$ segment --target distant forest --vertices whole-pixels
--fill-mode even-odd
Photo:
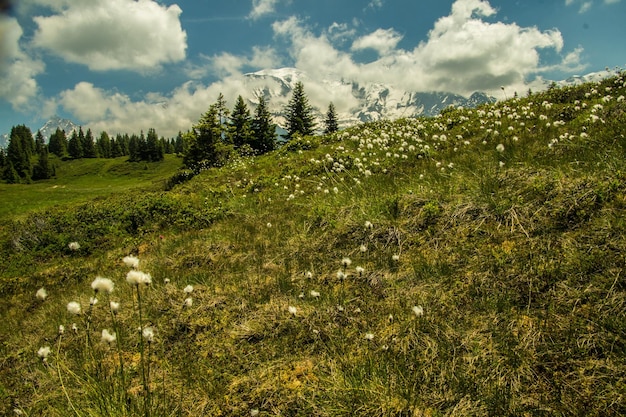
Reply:
[[[274,150],[277,146],[276,126],[269,111],[268,102],[261,96],[252,116],[243,98],[239,96],[232,111],[227,108],[224,96],[220,93],[217,100],[190,130],[170,139],[160,138],[153,127],[139,134],[121,134],[111,137],[104,130],[96,139],[90,129],[85,132],[80,128],[68,137],[64,131],[58,128],[50,137],[47,145],[40,130],[34,135],[25,124],[12,127],[7,149],[0,149],[0,177],[8,183],[28,183],[32,181],[53,178],[56,174],[54,160],[72,160],[84,158],[115,158],[127,156],[130,162],[155,162],[163,160],[166,153],[182,156],[184,168],[194,173],[210,167],[221,166],[235,155],[251,156],[258,155]],[[293,95],[286,108],[286,133],[283,137],[285,141],[314,134],[316,126],[313,110],[304,91],[304,85],[299,81],[293,91]],[[339,129],[334,105],[330,102],[324,123],[324,134],[331,134]],[[55,156],[51,162],[51,154]]]

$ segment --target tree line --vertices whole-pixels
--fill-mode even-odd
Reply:
[[[199,169],[222,165],[234,154],[249,156],[263,154],[274,150],[278,146],[276,127],[264,96],[257,97],[258,102],[252,115],[242,95],[238,96],[232,112],[227,108],[224,96],[220,93],[217,99],[190,130],[172,139],[159,138],[154,128],[148,129],[147,134],[119,134],[111,138],[104,130],[96,140],[91,130],[83,131],[82,127],[72,132],[69,139],[64,131],[58,128],[50,137],[47,145],[40,130],[34,137],[29,128],[24,125],[14,126],[11,131],[7,148],[0,150],[0,175],[7,183],[18,183],[55,177],[55,167],[50,160],[50,153],[61,159],[100,158],[115,158],[125,156],[132,162],[145,161],[154,162],[163,160],[165,154],[176,154],[182,156],[184,167],[195,171]],[[307,99],[302,82],[298,82],[285,110],[286,122],[284,140],[313,135],[316,128],[314,110]],[[339,129],[334,105],[330,103],[324,121],[324,134],[331,134]]]
[[[276,132],[276,127],[266,101],[262,94],[257,97],[258,102],[253,116],[241,94],[237,97],[233,110],[229,111],[226,107],[224,96],[220,93],[217,99],[201,117],[197,123],[184,136],[185,151],[183,161],[185,167],[194,170],[222,165],[229,159],[233,152],[243,155],[259,155],[276,149],[278,136]],[[317,124],[315,120],[314,109],[310,104],[302,82],[297,82],[285,110],[286,125],[283,140],[288,141],[294,138],[314,135]],[[335,107],[330,103],[324,121],[324,133],[329,134],[338,131],[338,122]]]

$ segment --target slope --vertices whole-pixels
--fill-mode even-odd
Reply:
[[[626,227],[623,211],[626,200],[625,169],[626,77],[621,74],[601,82],[565,88],[474,109],[447,110],[439,117],[365,123],[331,136],[304,138],[264,157],[239,159],[227,167],[209,170],[168,192],[130,193],[41,213],[3,225],[2,308],[2,412],[17,409],[28,415],[310,415],[314,416],[623,415],[626,380],[626,287],[623,274]],[[112,279],[114,292],[94,292],[89,284],[99,275]],[[138,274],[121,261],[129,254],[136,255],[146,284],[137,284]],[[82,312],[76,316],[65,307],[71,300],[79,303]],[[121,303],[113,313],[108,301]],[[48,297],[34,295],[43,286]]]

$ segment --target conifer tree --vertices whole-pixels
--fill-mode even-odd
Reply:
[[[226,105],[226,101],[222,93],[220,92],[216,101],[215,106],[220,127],[220,136],[222,141],[226,142],[230,140],[228,133],[228,121],[229,111]]]
[[[286,125],[287,134],[285,136],[286,139],[290,139],[295,135],[307,136],[313,134],[316,125],[313,110],[304,91],[304,86],[302,82],[298,81],[295,86],[292,97],[289,102],[286,109]]]
[[[203,114],[197,124],[193,126],[191,131],[188,136],[189,146],[183,158],[183,162],[186,167],[194,169],[204,166],[214,166],[218,162],[217,145],[221,139],[222,127],[219,118],[218,109],[216,105],[211,105],[206,113]]]
[[[258,96],[259,103],[255,110],[255,114],[252,122],[253,140],[251,144],[253,148],[257,153],[262,154],[274,150],[276,146],[276,126],[274,123],[266,101],[263,96]]]
[[[68,146],[67,150],[69,155],[72,159],[77,159],[82,158],[83,154],[82,146],[82,142],[79,137],[79,135],[75,130],[71,136],[68,142]]]
[[[35,152],[39,155],[41,154],[43,147],[45,147],[46,146],[44,137],[40,130],[38,130],[36,135],[35,138]]]
[[[29,181],[31,178],[31,157],[35,148],[35,144],[30,129],[24,125],[19,125],[12,127],[7,148],[7,160],[8,170],[5,170],[5,177],[7,180],[14,179],[15,175],[13,174],[12,169],[18,175],[18,183],[20,178]]]
[[[49,152],[54,154],[58,156],[58,157],[62,157],[66,154],[68,145],[66,135],[64,131],[59,128],[57,128],[55,132],[50,136],[49,141],[48,148]]]
[[[324,131],[325,134],[330,134],[338,131],[338,123],[337,119],[336,110],[334,104],[331,102],[329,105],[328,109],[324,123],[325,128]]]
[[[44,179],[49,179],[52,175],[52,171],[49,160],[49,154],[48,147],[44,144],[40,149],[38,155],[38,161],[33,170],[33,179],[37,180]]]
[[[106,132],[102,131],[98,140],[97,141],[96,145],[99,155],[103,158],[112,158],[112,144],[110,138]]]
[[[250,145],[253,139],[252,120],[249,110],[244,100],[241,95],[239,95],[236,103],[231,115],[230,122],[230,133],[231,141],[235,148],[238,148],[246,144]]]
[[[150,128],[148,131],[146,140],[145,151],[143,155],[142,154],[142,159],[153,162],[160,161],[164,159],[164,151],[163,146],[159,139],[157,134],[154,128]]]
[[[83,157],[88,158],[97,158],[98,156],[95,144],[93,135],[90,129],[87,129],[87,131],[82,138]],[[79,131],[79,138],[80,135],[82,128]]]

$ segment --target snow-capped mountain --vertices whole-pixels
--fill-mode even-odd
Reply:
[[[64,131],[68,138],[74,131],[79,131],[79,126],[70,120],[54,116],[47,121],[43,126],[38,129],[42,134],[42,135],[47,143],[51,135],[55,133],[58,128]],[[38,131],[33,131],[34,135]]]
[[[64,131],[68,138],[74,131],[78,131],[79,126],[70,120],[68,119],[61,118],[57,116],[54,116],[47,121],[37,130],[32,130],[33,136],[36,135],[37,131],[41,132],[44,138],[45,142],[48,142],[51,135],[55,133],[57,128],[58,128]],[[9,139],[9,133],[0,135],[0,148],[4,148],[8,145]]]
[[[320,93],[326,91],[330,97],[333,92],[342,91],[350,97],[344,100],[353,104],[349,109],[338,109],[339,124],[343,127],[357,123],[387,119],[396,119],[402,117],[433,116],[450,106],[474,107],[481,104],[496,101],[496,99],[480,92],[476,92],[469,97],[464,97],[456,94],[443,92],[409,92],[385,84],[375,83],[364,85],[354,82],[330,79],[314,84],[306,73],[293,68],[272,69],[245,74],[244,83],[252,94],[249,100],[252,105],[256,104],[256,97],[262,95],[268,102],[275,121],[281,126],[284,122],[284,109],[295,85],[300,80],[304,85],[307,93],[307,86],[314,85],[315,93],[320,97],[316,103],[314,96],[309,96],[310,102],[315,109],[319,121],[323,120],[330,101]]]

